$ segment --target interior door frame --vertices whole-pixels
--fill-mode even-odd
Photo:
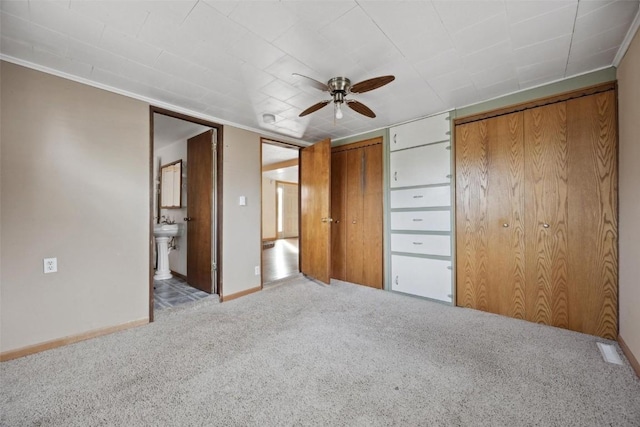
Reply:
[[[300,177],[300,152],[306,146],[293,143],[285,142],[265,137],[260,137],[260,162],[259,166],[261,171],[260,176],[260,183],[261,195],[262,193],[263,184],[262,161],[262,150],[263,144],[268,144],[278,146],[289,149],[294,149],[298,150],[298,168],[299,166],[298,175],[298,229],[300,235],[300,187],[299,183]],[[260,281],[260,288],[264,289],[264,277],[262,265],[263,241],[263,230],[262,223],[263,225],[262,217],[263,207],[262,196],[261,199],[261,206],[260,210],[261,214],[260,229],[260,252],[261,256]],[[298,255],[298,270],[300,273],[300,252]],[[276,240],[277,238],[277,226],[276,228]]]
[[[215,259],[216,269],[213,282],[213,287],[218,296],[222,295],[222,244],[223,232],[222,221],[223,191],[223,125],[151,105],[149,111],[150,134],[149,155],[149,202],[150,212],[154,212],[154,183],[155,179],[154,172],[154,113],[209,127],[216,130],[214,143],[217,148],[214,152],[215,160],[213,166],[213,172],[215,180],[212,212],[213,229],[215,230]],[[154,322],[154,291],[153,282],[154,246],[155,242],[153,236],[154,217],[152,213],[149,218],[149,322]]]

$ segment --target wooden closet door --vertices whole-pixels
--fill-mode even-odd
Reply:
[[[363,263],[362,284],[371,287],[382,289],[383,285],[383,194],[382,182],[383,166],[382,143],[361,148],[364,152],[363,210],[362,216],[363,222],[363,247],[362,251]]]
[[[568,325],[570,329],[610,339],[617,339],[617,315],[618,263],[617,244],[618,238],[617,215],[617,140],[616,99],[614,90],[567,101],[568,151],[568,201],[569,219],[568,236],[570,247],[568,252],[570,285],[568,289]]]
[[[526,319],[535,322],[565,328],[569,327],[568,250],[568,154],[566,101],[524,111],[525,142],[525,208],[527,215],[525,227],[526,245]]]
[[[332,270],[331,277],[340,280],[347,280],[346,269],[347,262],[346,243],[347,232],[346,231],[347,219],[346,215],[347,159],[347,151],[332,153],[332,158],[331,169],[332,173],[331,184],[331,216],[333,220],[331,227],[332,232],[331,241],[332,263]]]
[[[457,239],[457,305],[473,308],[518,318],[525,318],[524,223],[523,179],[524,173],[523,123],[522,112],[456,126],[457,203],[456,207]]]
[[[362,284],[363,280],[363,271],[365,266],[364,255],[364,199],[364,150],[361,148],[346,151],[347,156],[346,189],[346,251],[347,255],[346,278],[347,282]]]

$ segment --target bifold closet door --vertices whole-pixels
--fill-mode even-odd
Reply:
[[[333,220],[331,227],[331,256],[332,268],[331,277],[340,280],[347,280],[346,271],[347,256],[346,251],[346,239],[347,235],[346,226],[347,222],[346,213],[346,199],[347,195],[345,190],[347,186],[347,151],[333,152],[331,156],[331,169],[332,173],[331,182],[331,216]]]
[[[382,289],[383,281],[383,228],[382,175],[383,171],[382,158],[382,144],[371,145],[332,153],[332,248],[332,278]]]
[[[524,170],[523,117],[521,112],[456,126],[456,198],[457,292],[457,305],[519,318],[525,317],[524,220],[523,180]]]
[[[526,159],[525,176],[525,208],[527,215],[525,234],[526,238],[526,319],[538,323],[568,328],[569,279],[568,238],[569,217],[568,206],[568,166],[567,119],[566,102],[560,102],[524,111]]]
[[[362,255],[363,259],[362,284],[375,288],[382,289],[383,285],[383,188],[382,184],[383,168],[383,158],[382,143],[361,148],[365,154],[362,158],[364,162],[363,169],[363,224],[363,240]]]
[[[568,161],[568,199],[569,221],[568,233],[569,249],[568,254],[569,264],[568,273],[571,285],[568,290],[569,310],[568,325],[570,329],[611,339],[617,339],[618,276],[617,175],[617,128],[615,91],[609,91],[567,101]]]
[[[347,151],[346,224],[347,235],[346,240],[346,281],[382,289],[382,144],[377,144]]]

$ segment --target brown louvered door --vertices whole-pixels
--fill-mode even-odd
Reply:
[[[457,206],[457,305],[473,308],[518,318],[524,318],[524,209],[523,188],[524,158],[522,112],[456,126]]]
[[[483,310],[613,339],[617,338],[617,148],[615,92],[609,91],[456,126],[456,178],[457,305]]]

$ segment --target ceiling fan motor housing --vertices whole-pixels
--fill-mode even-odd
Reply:
[[[350,79],[343,77],[335,77],[330,79],[327,84],[333,94],[335,92],[342,92],[343,95],[349,92],[351,85]]]

